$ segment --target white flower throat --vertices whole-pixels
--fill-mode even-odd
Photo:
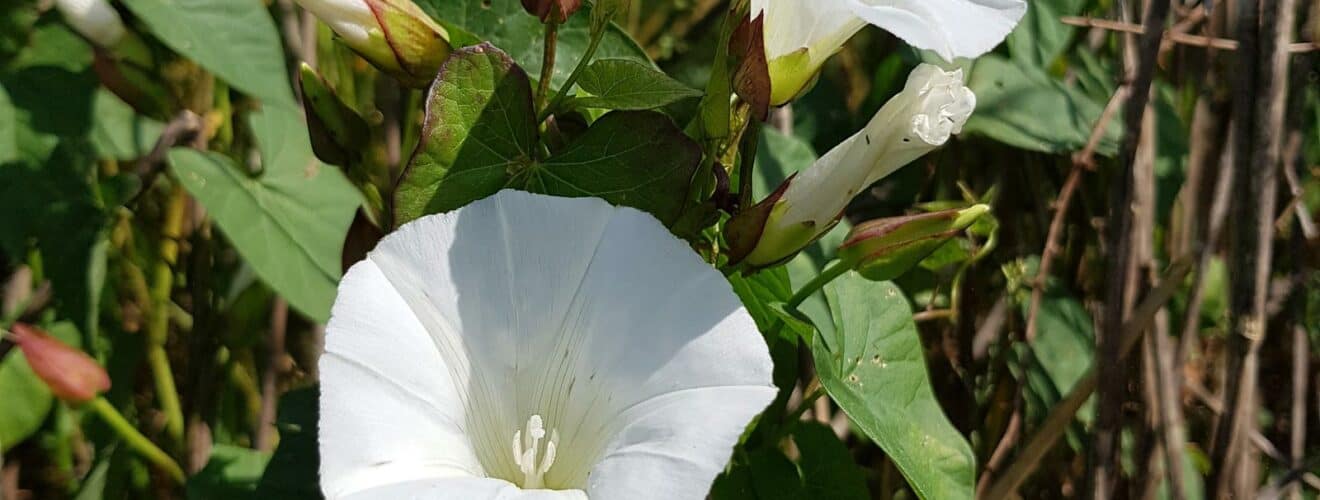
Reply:
[[[559,441],[559,434],[557,429],[552,429],[542,448],[541,441],[547,437],[542,417],[538,414],[534,414],[528,419],[525,430],[515,431],[512,444],[512,450],[515,463],[523,475],[523,480],[520,486],[525,489],[539,489],[544,488],[544,477],[554,463],[556,456],[556,448]]]

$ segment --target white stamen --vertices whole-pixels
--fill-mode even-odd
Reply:
[[[557,429],[551,430],[549,440],[547,440],[543,452],[540,447],[540,443],[546,436],[543,419],[540,415],[532,415],[526,425],[526,433],[520,430],[515,432],[512,449],[514,456],[514,461],[524,475],[524,480],[521,487],[525,489],[539,489],[544,487],[544,476],[555,461],[557,444],[559,437]],[[537,458],[538,450],[541,454],[539,462]]]

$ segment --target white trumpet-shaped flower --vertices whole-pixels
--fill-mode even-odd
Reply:
[[[824,62],[837,51],[855,34],[869,24],[885,29],[917,48],[932,50],[949,62],[956,57],[975,57],[987,52],[1001,42],[1026,13],[1025,0],[751,0],[752,17],[764,14],[764,38],[771,79],[772,104],[784,104],[800,94],[816,76]]]
[[[450,213],[425,217],[401,227],[344,276],[327,328],[325,353],[321,359],[321,482],[328,499],[591,499],[596,500],[703,499],[747,424],[774,396],[769,351],[725,279],[648,214],[589,198],[569,199],[505,191]]]
[[[123,37],[125,30],[121,17],[115,9],[110,5],[108,0],[56,0],[55,7],[63,16],[68,24],[81,34],[102,47],[112,47]]]
[[[833,148],[812,165],[789,180],[786,188],[771,210],[758,243],[746,260],[753,266],[770,265],[796,253],[833,226],[850,200],[864,188],[944,144],[955,134],[960,132],[976,105],[976,95],[965,86],[961,69],[949,72],[929,64],[922,64],[911,72],[902,91],[883,106],[864,129]]]

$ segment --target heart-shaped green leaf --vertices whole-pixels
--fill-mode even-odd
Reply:
[[[493,194],[506,186],[513,176],[531,163],[537,135],[534,105],[528,76],[504,53],[488,43],[454,51],[442,67],[428,95],[426,116],[419,144],[401,179],[394,197],[395,224],[402,224],[424,215],[448,211]]]
[[[170,163],[184,187],[204,205],[239,252],[263,280],[283,296],[297,309],[317,321],[327,320],[340,275],[341,249],[348,226],[362,198],[337,169],[320,164],[312,155],[305,125],[296,109],[266,108],[252,117],[251,125],[262,150],[263,174],[250,177],[227,156],[177,147],[169,153]]]

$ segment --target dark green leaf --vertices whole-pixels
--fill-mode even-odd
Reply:
[[[674,223],[682,213],[687,200],[688,189],[702,155],[701,149],[664,115],[647,111],[616,111],[601,117],[585,133],[557,155],[531,172],[526,185],[530,191],[570,197],[596,196],[615,204],[636,208],[651,213],[667,225]]]
[[[147,155],[151,151],[165,126],[158,121],[136,114],[134,110],[112,93],[103,89],[98,89],[93,98],[92,111],[94,119],[90,133],[90,140],[99,157],[118,160],[131,160]]]
[[[203,469],[188,479],[186,487],[187,498],[191,500],[216,500],[240,498],[250,498],[256,490],[270,457],[260,451],[224,444],[216,444],[212,448],[210,457]]]
[[[256,271],[260,277],[300,311],[317,321],[327,320],[340,274],[340,252],[349,223],[360,202],[360,196],[335,168],[323,166],[312,157],[305,127],[297,111],[269,107],[252,117],[251,124],[262,150],[263,175],[250,177],[229,158],[221,154],[178,148],[169,153],[170,163],[181,182],[207,209],[244,258]]]
[[[418,4],[451,30],[451,43],[457,47],[486,41],[506,51],[517,64],[533,75],[540,75],[543,52],[543,27],[537,18],[526,13],[518,0],[417,0]],[[582,8],[558,29],[555,69],[550,79],[555,89],[562,85],[584,54],[589,40],[590,5],[583,1]],[[624,58],[651,64],[643,49],[618,27],[611,25],[601,42],[595,58]],[[455,32],[454,28],[466,33]]]
[[[1040,68],[1016,63],[997,56],[987,56],[977,60],[968,85],[977,95],[977,109],[965,126],[965,131],[985,135],[995,140],[1025,149],[1049,153],[1065,153],[1081,149],[1086,145],[1094,125],[1101,115],[1105,103],[1097,102],[1076,88],[1054,79]],[[1097,151],[1106,155],[1115,154],[1121,135],[1121,125],[1115,120],[1110,123]]]
[[[771,329],[780,320],[772,309],[772,305],[786,301],[793,295],[786,269],[782,267],[775,267],[747,276],[736,273],[728,277],[734,291],[739,297],[747,310],[763,333],[771,333]]]
[[[1076,28],[1061,22],[1060,17],[1077,15],[1086,0],[1039,0],[1032,2],[1024,17],[1006,40],[1013,59],[1029,66],[1048,69],[1068,46]]]
[[[785,457],[780,450],[773,448],[765,448],[751,453],[749,458],[751,475],[757,500],[796,500],[808,498],[795,464]]]
[[[528,76],[505,53],[487,43],[454,51],[443,66],[428,96],[426,116],[419,144],[397,188],[394,207],[395,223],[402,224],[425,215],[448,211],[493,194],[507,185],[514,174],[527,166],[532,160],[537,135],[535,113]]]
[[[701,97],[701,92],[671,78],[649,64],[627,59],[601,59],[593,62],[585,69],[577,84],[591,95],[574,100],[579,107],[630,110],[638,110],[659,108],[683,99]]]
[[[31,370],[21,350],[15,347],[7,355],[0,359],[0,393],[4,398],[5,404],[0,414],[0,452],[9,450],[36,432],[40,427],[53,406],[54,399],[49,389]],[[69,345],[76,346],[80,345],[78,330],[68,323],[57,323],[46,328],[49,333]]]
[[[287,392],[280,400],[277,421],[280,434],[280,443],[261,478],[255,498],[264,498],[288,500],[318,500],[322,498],[319,483],[319,457],[317,435],[319,390],[314,387]]]
[[[295,106],[284,57],[281,38],[262,0],[124,0],[124,4],[152,30],[166,45],[211,71],[234,87],[271,105]]]
[[[49,390],[39,378],[33,373],[21,351],[15,348],[0,361],[0,394],[3,394],[6,402],[4,411],[0,411],[0,452],[6,451],[36,432],[49,412],[53,402],[53,398]]]
[[[821,384],[862,432],[875,442],[888,454],[916,492],[925,499],[968,498],[973,497],[975,458],[968,443],[949,421],[934,394],[929,381],[922,347],[907,299],[896,286],[888,282],[871,282],[850,271],[826,286],[835,327],[835,333],[817,335],[812,350]]]
[[[804,423],[793,432],[794,440],[802,454],[799,464],[808,498],[818,500],[865,500],[869,498],[865,478],[861,470],[854,461],[846,445],[838,439],[831,428],[819,423]]]

